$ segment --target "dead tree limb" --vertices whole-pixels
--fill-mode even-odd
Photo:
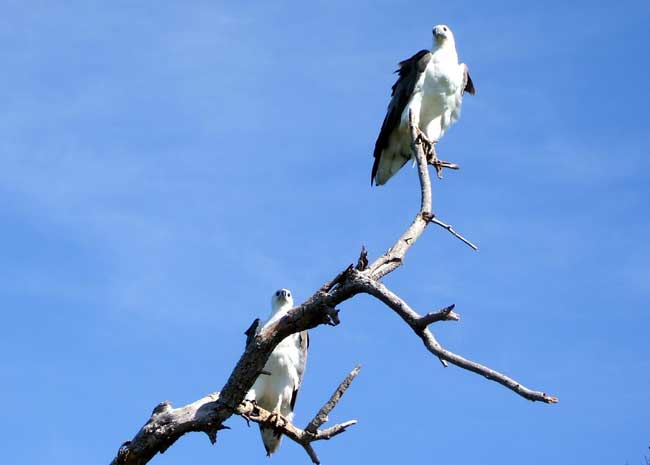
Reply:
[[[251,416],[244,399],[277,344],[289,335],[321,325],[337,325],[339,321],[337,306],[360,293],[370,294],[396,312],[422,340],[426,348],[446,366],[447,362],[499,383],[528,400],[554,404],[558,398],[525,387],[515,380],[488,367],[466,359],[442,347],[427,327],[437,321],[456,321],[460,318],[451,307],[422,316],[408,306],[406,302],[383,285],[379,280],[401,266],[406,254],[431,222],[436,223],[473,248],[473,244],[455,232],[452,227],[436,219],[432,211],[431,186],[427,161],[412,118],[410,116],[413,155],[417,163],[421,192],[420,209],[411,224],[388,251],[368,265],[365,247],[355,268],[352,264],[325,284],[302,304],[292,309],[282,318],[267,326],[250,341],[219,394],[212,394],[186,406],[174,410],[168,402],[160,404],[133,439],[123,443],[111,465],[144,465],[158,453],[162,453],[186,432],[199,431],[206,433],[214,444],[218,430],[227,428],[223,423],[235,413],[254,421],[269,421],[262,410],[258,408],[258,417]],[[315,439],[308,435],[316,434],[318,439],[329,439],[354,423],[347,422],[313,434],[312,422],[303,431],[287,423],[282,432],[302,445],[316,464],[318,459],[310,445]],[[321,420],[313,420],[315,425]]]
[[[358,285],[363,288],[363,292],[374,296],[393,310],[405,321],[422,340],[427,349],[444,363],[445,361],[483,376],[504,386],[530,401],[540,401],[546,403],[557,403],[558,399],[543,392],[531,390],[509,377],[490,368],[462,357],[444,348],[440,344],[429,330],[428,325],[437,321],[458,320],[452,316],[451,307],[438,312],[422,316],[416,312],[401,298],[390,290],[383,284],[371,279],[360,278]]]
[[[122,444],[112,464],[146,463],[146,456],[136,455],[148,445],[157,448],[160,453],[164,453],[179,437],[188,432],[202,431],[207,434],[212,444],[216,443],[216,431],[229,428],[221,424],[217,425],[213,422],[214,411],[218,406],[221,393],[215,392],[181,408],[173,408],[170,402],[166,401],[155,407],[150,418],[133,440]],[[350,420],[330,427],[323,430],[319,429],[328,419],[328,414],[334,409],[360,369],[358,365],[343,381],[329,400],[321,408],[305,429],[300,429],[284,418],[273,414],[250,401],[244,400],[232,412],[242,417],[247,421],[268,425],[302,446],[316,465],[321,463],[310,443],[321,440],[328,440],[335,436],[344,432],[347,428],[356,424],[357,420]]]

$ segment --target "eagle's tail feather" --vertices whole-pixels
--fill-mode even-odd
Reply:
[[[385,184],[397,171],[399,171],[410,158],[410,154],[404,154],[397,152],[384,152],[378,164],[378,171],[375,179],[377,186]]]
[[[281,443],[282,435],[271,428],[259,425],[260,431],[266,452],[269,457],[276,452],[279,447]]]

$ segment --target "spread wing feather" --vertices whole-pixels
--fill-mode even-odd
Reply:
[[[431,58],[431,53],[427,50],[421,50],[411,57],[399,63],[399,69],[396,71],[399,75],[397,80],[392,87],[391,99],[379,134],[375,144],[374,153],[374,162],[371,177],[371,185],[374,181],[379,167],[382,151],[388,146],[391,133],[399,126],[402,114],[412,95],[416,84],[422,74],[425,70]]]

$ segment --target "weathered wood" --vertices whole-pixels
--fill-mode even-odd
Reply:
[[[499,383],[526,399],[554,404],[558,398],[525,387],[516,381],[488,367],[466,359],[442,347],[427,327],[434,322],[460,319],[451,307],[422,316],[408,306],[406,302],[378,281],[402,265],[405,255],[431,222],[444,228],[471,247],[477,247],[454,231],[452,227],[435,218],[431,210],[431,185],[426,158],[410,115],[413,154],[417,162],[421,193],[420,209],[411,224],[387,252],[368,265],[367,252],[363,249],[356,268],[351,265],[322,286],[318,291],[303,303],[290,310],[286,315],[248,339],[245,350],[219,393],[210,395],[175,410],[168,401],[158,405],[147,422],[133,438],[122,445],[111,463],[115,465],[144,465],[158,453],[162,453],[184,434],[195,431],[205,432],[214,444],[218,430],[228,428],[222,424],[234,413],[254,422],[270,422],[271,414],[243,399],[261,373],[271,353],[280,342],[289,335],[321,325],[339,325],[339,310],[335,307],[360,293],[372,295],[396,312],[423,341],[425,347],[446,366],[448,362]],[[273,423],[282,433],[302,445],[314,463],[320,463],[311,445],[313,441],[334,437],[356,422],[352,420],[321,431],[317,429],[329,412],[327,403],[304,431],[285,421],[279,426]],[[342,384],[330,401],[332,409],[346,388]],[[351,374],[350,381],[356,376]]]
[[[216,432],[229,427],[215,422],[215,411],[219,409],[220,393],[215,392],[181,408],[173,408],[170,402],[166,401],[155,407],[150,418],[132,441],[128,441],[121,446],[116,457],[111,463],[115,465],[128,464],[143,464],[150,460],[156,452],[164,453],[179,437],[188,432],[201,431],[207,434],[212,444],[216,443]],[[355,419],[321,430],[317,428],[308,431],[298,428],[281,416],[277,421],[277,416],[246,399],[231,412],[241,416],[248,421],[264,424],[275,428],[283,434],[304,447],[315,464],[321,463],[311,446],[312,442],[329,439],[343,432],[349,427],[357,423]],[[332,410],[340,400],[340,396],[334,400],[330,399],[317,414],[317,416],[325,409]],[[349,375],[337,389],[338,393],[344,384],[343,392],[355,377]],[[352,371],[356,377],[359,366]]]

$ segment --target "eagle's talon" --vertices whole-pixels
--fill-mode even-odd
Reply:
[[[277,412],[273,412],[268,418],[268,422],[271,426],[273,428],[277,430],[278,429],[287,424],[287,422],[281,414]]]
[[[430,147],[430,152],[426,153],[427,159],[428,164],[432,165],[436,169],[437,177],[442,180],[442,170],[443,164],[438,158],[437,153],[435,149],[435,141]]]

